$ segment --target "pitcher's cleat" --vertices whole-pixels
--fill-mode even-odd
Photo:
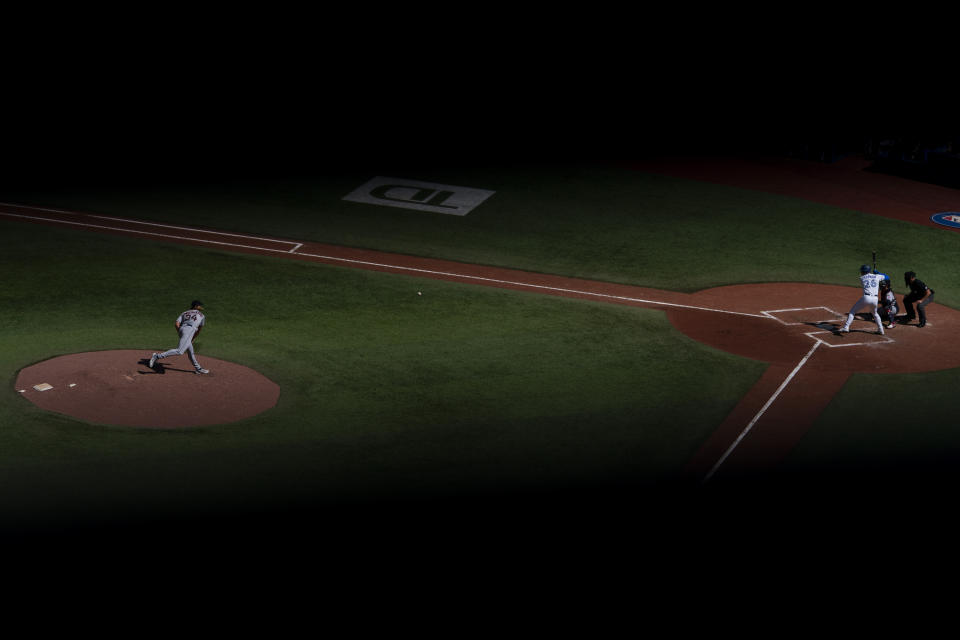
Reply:
[[[202,368],[197,368],[195,371],[196,374],[206,374],[210,373],[209,370]]]
[[[153,369],[155,366],[158,355],[157,353],[153,353],[149,361],[148,366],[149,368]]]

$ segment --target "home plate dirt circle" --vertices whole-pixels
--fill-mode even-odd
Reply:
[[[26,399],[42,409],[66,415],[87,422],[106,425],[162,429],[171,429],[231,423],[257,415],[276,406],[280,395],[280,387],[260,373],[242,365],[206,356],[200,361],[211,373],[204,375],[195,374],[187,356],[175,356],[158,362],[154,371],[147,367],[150,350],[113,350],[63,355],[26,367],[19,372],[15,385],[16,391]]]
[[[960,311],[933,303],[928,306],[929,325],[919,328],[916,320],[885,330],[885,336],[876,335],[876,323],[861,318],[859,312],[847,335],[837,333],[851,307],[862,294],[860,288],[806,283],[765,283],[733,285],[704,290],[691,294],[685,302],[701,308],[722,309],[731,313],[671,309],[666,312],[674,326],[692,338],[725,351],[769,363],[795,365],[818,341],[821,347],[806,366],[826,370],[873,373],[917,373],[960,367],[960,343],[954,339],[960,330]],[[897,293],[898,305],[902,302],[902,293]]]
[[[804,283],[773,283],[724,286],[693,293],[682,300],[683,305],[665,312],[673,325],[687,336],[718,349],[770,364],[766,370],[686,465],[685,472],[698,484],[719,476],[735,477],[772,470],[801,440],[853,373],[894,374],[927,372],[960,367],[960,345],[953,339],[960,329],[960,311],[932,303],[928,306],[929,324],[921,329],[915,321],[884,330],[886,335],[878,335],[874,321],[856,318],[847,334],[838,333],[850,309],[863,292],[858,288]]]

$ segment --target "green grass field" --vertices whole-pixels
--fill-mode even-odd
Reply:
[[[5,509],[52,510],[63,502],[81,509],[155,505],[202,509],[207,504],[268,507],[292,500],[420,496],[617,483],[655,484],[673,475],[764,368],[691,342],[669,326],[662,313],[397,276],[155,244],[13,223],[3,236],[4,308],[16,311],[5,316],[2,366],[9,390],[0,406],[3,428],[2,497]],[[182,281],[208,301],[209,328],[200,340],[198,352],[246,364],[262,372],[283,387],[279,407],[256,418],[220,427],[163,433],[83,424],[41,412],[13,393],[12,380],[22,366],[67,352],[156,346],[170,340],[170,318],[183,304]],[[684,389],[698,388],[704,403],[687,404]]]
[[[194,248],[2,221],[0,225],[0,367],[7,391],[0,404],[0,508],[8,523],[58,522],[103,516],[199,513],[392,498],[502,494],[532,490],[632,487],[645,496],[671,486],[681,467],[767,366],[704,347],[674,330],[661,312]],[[960,235],[789,198],[650,175],[613,167],[558,166],[432,170],[402,177],[496,190],[496,195],[465,218],[344,202],[340,198],[374,174],[346,174],[259,182],[71,189],[0,193],[2,200],[339,244],[682,291],[743,282],[795,281],[854,285],[856,268],[875,248],[894,274],[911,267],[936,287],[938,304],[958,305]],[[209,322],[198,351],[255,368],[282,386],[277,409],[240,423],[212,428],[159,432],[90,425],[40,411],[14,393],[13,381],[22,367],[61,354],[99,349],[148,349],[169,342],[171,320],[196,296],[207,302]],[[881,467],[960,451],[960,435],[945,429],[960,372],[950,371],[917,376],[855,376],[787,462],[787,468],[850,467],[851,460]],[[859,420],[864,406],[877,406],[876,380],[883,383],[884,419],[876,425]],[[907,404],[920,391],[933,400],[917,411]],[[912,425],[919,411],[924,429]]]

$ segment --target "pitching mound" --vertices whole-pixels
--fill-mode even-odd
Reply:
[[[41,408],[92,423],[121,426],[169,429],[230,423],[259,414],[275,406],[280,396],[280,387],[251,368],[205,356],[200,361],[211,372],[206,375],[196,375],[187,356],[176,356],[158,362],[155,371],[147,367],[150,350],[115,350],[72,354],[58,357],[24,368],[17,377],[15,390],[26,399]]]

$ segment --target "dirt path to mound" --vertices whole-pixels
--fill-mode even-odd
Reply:
[[[843,336],[833,332],[860,292],[857,288],[799,284],[736,285],[687,294],[298,241],[167,225],[112,217],[20,206],[0,205],[0,219],[9,219],[265,255],[437,279],[664,310],[674,326],[692,338],[728,352],[769,363],[770,367],[690,462],[686,468],[692,479],[706,481],[723,474],[740,474],[771,467],[784,457],[796,444],[853,372],[885,373],[930,371],[960,366],[960,345],[949,339],[960,327],[960,312],[932,303],[929,308],[931,322],[927,327],[899,326],[878,337],[872,324],[857,320],[851,333]],[[932,213],[960,209],[957,192],[943,188],[841,168],[830,174],[823,168],[787,162],[784,167],[697,161],[682,165],[667,162],[655,168],[658,172],[776,192],[929,225]],[[914,201],[907,194],[911,188],[919,194]]]

